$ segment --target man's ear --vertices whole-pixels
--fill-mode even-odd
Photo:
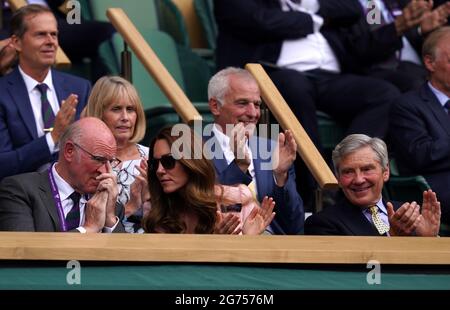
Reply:
[[[64,157],[67,162],[72,162],[74,158],[75,154],[75,146],[72,142],[68,141],[67,141],[64,146],[63,149],[63,153]]]
[[[17,52],[21,52],[22,48],[21,39],[16,35],[12,35],[11,38],[11,43],[16,50]]]
[[[219,101],[214,98],[210,98],[208,102],[211,113],[216,117],[220,115],[220,105]]]
[[[390,173],[389,164],[384,171],[382,173],[383,177],[383,181],[386,182],[388,181],[390,176]]]
[[[423,57],[423,61],[426,68],[429,72],[434,72],[435,70],[435,61],[432,55],[426,55]]]

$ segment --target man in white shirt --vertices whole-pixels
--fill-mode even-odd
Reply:
[[[383,79],[390,82],[403,92],[419,88],[425,82],[427,74],[420,57],[424,36],[445,24],[450,13],[450,2],[443,4],[432,10],[432,2],[421,0],[417,1],[403,0],[359,0],[362,8],[366,13],[356,25],[352,27],[346,38],[350,44],[348,50],[353,58],[356,72]]]
[[[116,203],[118,192],[116,178],[111,168],[121,162],[116,157],[116,140],[108,128],[100,119],[88,117],[73,123],[61,137],[61,148],[58,161],[45,171],[22,174],[5,178],[0,185],[0,231],[27,231],[50,232],[67,231],[84,233],[89,232],[123,232],[124,230],[116,214],[121,216],[124,210],[116,210]]]
[[[0,179],[7,176],[46,168],[54,159],[58,150],[59,138],[65,130],[80,114],[87,101],[90,90],[90,82],[80,78],[51,69],[55,61],[55,57],[58,46],[58,30],[56,20],[52,12],[46,7],[35,5],[28,5],[15,12],[11,21],[11,43],[18,53],[19,65],[8,74],[0,79],[0,160],[3,164],[0,170]]]

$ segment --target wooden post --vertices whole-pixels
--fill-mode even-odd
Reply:
[[[246,68],[254,77],[260,88],[262,96],[266,104],[283,129],[290,129],[293,133],[297,146],[297,151],[319,184],[321,188],[332,189],[338,188],[337,181],[334,175],[296,117],[291,110],[263,68],[260,64],[247,64]]]
[[[70,68],[71,64],[70,60],[64,52],[61,47],[58,47],[56,54],[55,65],[56,68],[61,69]],[[7,0],[10,6],[12,11],[15,11],[23,6],[28,5],[27,1],[25,0]]]
[[[107,16],[119,33],[160,87],[184,122],[191,124],[196,120],[202,120],[201,116],[189,100],[177,83],[170,74],[154,52],[130,20],[124,11],[120,8],[111,8],[107,10]]]

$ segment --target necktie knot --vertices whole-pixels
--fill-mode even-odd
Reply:
[[[48,89],[48,85],[44,83],[40,83],[42,84],[37,84],[36,87],[41,94],[41,95],[46,96],[47,91]]]
[[[389,231],[389,226],[385,223],[383,221],[380,216],[378,211],[379,209],[380,208],[376,205],[374,205],[369,207],[369,211],[371,212],[372,221],[375,227],[381,236],[382,235],[383,235]]]
[[[68,197],[73,201],[74,205],[78,205],[81,198],[81,194],[75,191]]]
[[[448,109],[447,110],[447,112],[450,116],[450,100],[446,100],[448,101],[444,104],[444,108]]]

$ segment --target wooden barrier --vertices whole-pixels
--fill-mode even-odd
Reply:
[[[56,54],[55,67],[59,69],[63,69],[70,68],[71,64],[70,60],[64,52],[61,47],[58,47]],[[27,5],[27,1],[25,0],[7,0],[8,3],[13,11],[15,11],[21,7]]]
[[[120,8],[111,8],[107,10],[107,16],[111,22],[135,54],[160,87],[163,92],[169,99],[175,110],[186,123],[191,124],[196,120],[202,120],[201,116],[189,100],[177,83],[170,74],[154,52],[130,20],[124,11]]]
[[[263,68],[260,64],[247,64],[246,68],[255,78],[260,88],[262,96],[266,104],[277,120],[283,129],[290,129],[293,133],[297,146],[297,150],[300,155],[307,166],[322,189],[323,188],[333,189],[338,187],[336,178],[300,123],[287,104]]]
[[[316,236],[246,236],[159,234],[97,234],[0,232],[0,260],[78,260],[101,261],[189,262],[252,263],[282,263],[335,264],[365,264],[370,260],[376,260],[383,264],[450,264],[450,238],[402,237],[360,237]]]

